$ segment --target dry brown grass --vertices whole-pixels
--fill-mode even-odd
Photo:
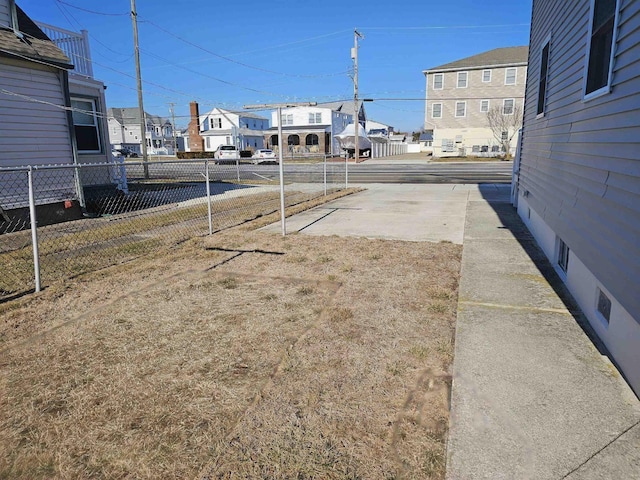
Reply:
[[[286,237],[253,231],[253,223],[207,238],[164,249],[161,253],[53,286],[40,294],[3,305],[0,321],[0,478],[423,478],[443,478],[448,395],[461,247],[453,245],[294,235]]]

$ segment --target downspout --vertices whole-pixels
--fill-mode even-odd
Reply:
[[[72,152],[72,164],[77,166],[79,163],[78,161],[77,144],[73,119],[73,113],[71,109],[71,100],[69,88],[68,74],[68,70],[60,70],[60,81],[63,88],[64,100],[66,108],[67,117],[67,121],[70,137]],[[80,169],[77,167],[74,170],[74,180],[77,197],[81,207],[85,210],[86,206],[83,189],[80,177]]]

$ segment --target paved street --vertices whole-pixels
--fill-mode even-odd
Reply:
[[[404,158],[400,156],[387,159],[369,160],[359,164],[349,163],[347,169],[349,183],[386,183],[423,184],[446,183],[450,184],[511,183],[512,162],[499,161],[481,162],[431,163],[428,157],[418,161],[412,158]],[[213,180],[218,179],[233,181],[239,179],[245,181],[271,180],[277,183],[279,175],[279,167],[275,165],[254,165],[250,164],[230,165],[217,165],[210,163],[210,176]],[[285,183],[322,183],[324,176],[324,165],[320,163],[290,163],[284,160]],[[183,161],[177,161],[172,163],[150,162],[149,167],[151,179],[161,178],[178,172],[182,175],[197,176],[203,177],[204,171],[204,163],[194,163]],[[345,163],[340,161],[330,161],[326,163],[327,182],[331,184],[343,184],[345,180]],[[129,178],[142,177],[143,171],[141,164],[127,162],[127,173]]]

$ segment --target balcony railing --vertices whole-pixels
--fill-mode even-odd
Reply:
[[[83,75],[93,78],[93,71],[90,52],[88,34],[87,30],[81,30],[81,33],[74,32],[40,22],[36,22],[39,28],[68,56],[74,66],[74,72]]]

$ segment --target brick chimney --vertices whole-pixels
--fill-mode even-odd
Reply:
[[[199,124],[199,110],[198,103],[193,100],[190,104],[190,121],[188,125],[189,145],[190,151],[195,152],[204,152],[204,138],[200,135]]]

